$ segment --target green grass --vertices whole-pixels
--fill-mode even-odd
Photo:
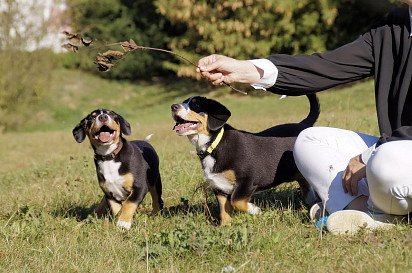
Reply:
[[[170,116],[170,105],[192,95],[207,92],[201,86],[186,80],[166,83],[118,83],[71,71],[60,70],[55,73],[51,86],[52,94],[34,115],[43,119],[31,124],[23,132],[0,135],[2,144],[0,164],[0,268],[2,272],[219,272],[232,266],[238,272],[412,272],[410,258],[412,235],[410,226],[402,224],[390,231],[361,232],[352,237],[321,234],[308,219],[307,210],[299,196],[297,183],[284,184],[275,189],[257,194],[252,200],[262,208],[262,215],[235,214],[232,227],[216,227],[218,210],[213,194],[198,188],[204,181],[198,158],[190,152],[192,148],[186,138],[177,136],[172,130],[173,122]],[[145,198],[141,211],[136,215],[131,231],[120,231],[111,219],[98,219],[93,216],[93,210],[100,200],[102,193],[98,185],[93,163],[93,156],[89,143],[76,144],[70,131],[90,110],[106,107],[121,113],[132,124],[132,134],[128,139],[143,138],[149,134],[154,134],[150,141],[158,152],[160,159],[165,211],[162,215],[152,216],[147,212],[151,205],[150,197]],[[280,100],[278,95],[246,96],[235,94],[224,86],[212,90],[208,96],[218,99],[232,111],[231,124],[241,130],[258,131],[280,123],[299,121],[307,115],[308,103],[305,97]],[[334,126],[377,135],[372,82],[368,81],[356,85],[319,94],[322,110],[317,126]]]

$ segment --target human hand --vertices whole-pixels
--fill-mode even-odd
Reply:
[[[358,192],[357,190],[358,188],[358,183],[362,178],[366,177],[366,165],[362,162],[361,155],[358,155],[350,160],[347,167],[343,173],[342,178],[342,185],[345,193],[349,192],[352,196],[356,196]]]
[[[257,83],[263,75],[263,71],[255,66],[254,64],[246,60],[237,60],[226,56],[213,54],[203,58],[198,61],[198,68],[195,70],[203,75],[206,78],[211,81],[215,85],[229,84],[234,82],[243,83],[249,83],[247,84]]]

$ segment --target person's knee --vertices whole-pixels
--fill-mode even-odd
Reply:
[[[310,127],[305,129],[300,132],[297,138],[297,140],[304,141],[310,141],[314,140],[317,135],[318,135],[320,131],[320,127]]]
[[[411,167],[410,160],[407,160],[408,149],[412,148],[412,146],[408,147],[411,142],[405,146],[405,144],[398,141],[383,144],[377,148],[369,160],[366,168],[369,187],[370,192],[370,196],[374,204],[381,210],[387,213],[394,214],[404,214],[410,211],[411,202],[410,195],[411,197],[412,182],[409,174]]]
[[[368,181],[378,183],[389,183],[393,186],[397,177],[396,172],[402,172],[402,167],[404,163],[402,159],[399,155],[399,149],[401,149],[398,144],[394,142],[390,142],[379,146],[372,156],[368,162],[367,167]],[[405,182],[403,181],[399,181],[400,183]],[[369,180],[373,177],[372,181]]]
[[[302,152],[306,151],[306,148],[307,144],[311,143],[316,140],[317,131],[318,131],[316,127],[309,127],[300,132],[300,133],[297,138],[294,145],[294,153],[295,157],[299,157],[299,156]]]
[[[367,167],[367,171],[368,177],[373,178],[367,180],[369,181],[379,183],[384,183],[390,181],[394,171],[394,165],[392,165],[396,163],[396,158],[392,158],[394,157],[393,153],[390,149],[390,147],[386,145],[382,145],[382,146],[378,148],[368,162]]]

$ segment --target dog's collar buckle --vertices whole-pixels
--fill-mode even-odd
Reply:
[[[207,156],[211,154],[206,151],[200,151],[198,152],[197,153],[197,154],[200,160],[202,160]]]

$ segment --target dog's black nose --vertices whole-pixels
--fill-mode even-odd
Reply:
[[[108,115],[106,114],[102,114],[98,117],[99,121],[104,122],[108,120]]]
[[[179,104],[173,104],[171,107],[172,110],[174,111],[178,110],[179,106]]]

